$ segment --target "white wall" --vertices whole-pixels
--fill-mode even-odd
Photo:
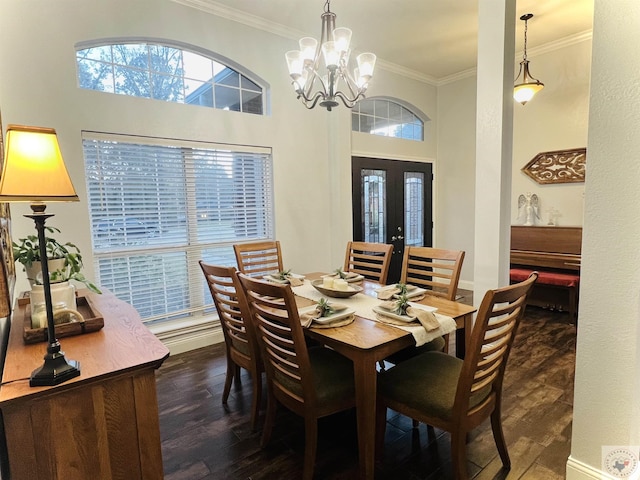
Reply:
[[[466,251],[461,274],[460,287],[473,290],[474,255],[475,205],[476,89],[476,77],[472,76],[455,82],[443,85],[438,88],[438,123],[437,204],[436,227],[437,235],[435,247]]]
[[[521,194],[534,193],[539,197],[541,224],[548,224],[548,209],[552,207],[561,212],[556,224],[567,226],[583,225],[583,206],[584,183],[540,185],[520,170],[540,152],[586,147],[589,104],[589,83],[591,63],[591,41],[588,37],[578,43],[561,49],[535,56],[529,55],[532,74],[546,85],[533,99],[524,106],[514,103],[514,141],[512,195],[512,222],[517,224],[518,206],[517,198]],[[587,166],[589,156],[587,152]]]
[[[350,180],[351,132],[350,111],[341,106],[331,112],[319,108],[309,111],[296,99],[287,74],[283,53],[297,45],[297,39],[289,39],[183,6],[167,0],[114,0],[107,2],[96,0],[68,0],[64,2],[3,0],[0,21],[0,60],[2,64],[0,86],[0,106],[4,128],[11,123],[53,127],[58,131],[62,152],[81,201],[76,204],[51,205],[48,210],[57,215],[49,222],[62,230],[62,239],[75,242],[85,255],[87,277],[94,278],[80,131],[87,130],[273,147],[275,169],[276,237],[281,240],[286,266],[299,271],[315,271],[342,264],[345,244],[351,237],[351,184]],[[172,40],[206,49],[231,59],[255,73],[271,86],[271,116],[257,116],[83,90],[77,87],[74,46],[79,42],[118,37],[136,37]],[[404,98],[435,119],[435,87],[378,68],[369,94]],[[391,151],[399,158],[426,159],[435,157],[436,139],[433,135],[427,143],[395,141],[381,154],[380,138],[364,139],[358,143],[359,151],[387,155]],[[33,225],[21,216],[29,207],[13,204],[12,209],[14,239],[33,233]],[[25,275],[19,271],[17,291],[27,289]]]
[[[603,462],[602,446],[614,446],[626,449],[635,446],[636,463],[640,438],[640,255],[638,247],[640,236],[640,220],[636,200],[640,186],[640,84],[638,77],[640,58],[635,52],[639,41],[640,5],[636,0],[595,0],[588,151],[588,172],[585,193],[585,208],[582,259],[579,327],[578,332],[571,453],[567,470],[567,479],[626,478],[639,478],[640,466],[632,475],[629,470],[615,471]]]
[[[582,225],[584,188],[584,183],[545,185],[538,184],[520,170],[539,152],[586,147],[588,114],[591,45],[590,36],[582,35],[575,39],[576,43],[543,53],[529,52],[531,72],[545,84],[545,88],[531,101],[524,106],[516,103],[514,107],[513,174],[512,179],[512,221],[517,224],[517,198],[522,193],[537,193],[541,204],[541,225],[548,222],[548,208],[553,207],[561,212],[558,225]],[[466,250],[460,286],[472,289],[474,256],[473,247],[474,229],[476,84],[475,75],[438,86],[438,179],[437,246]]]

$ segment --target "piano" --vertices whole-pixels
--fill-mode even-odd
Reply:
[[[529,298],[527,303],[560,311],[569,311],[571,321],[577,321],[581,254],[582,234],[582,227],[530,226],[511,226],[510,278],[512,283],[520,281],[527,277],[530,272],[534,270],[539,272],[539,277]]]

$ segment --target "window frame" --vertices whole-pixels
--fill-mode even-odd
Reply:
[[[89,131],[84,130],[82,134],[82,140],[91,234],[93,249],[93,261],[97,283],[106,288],[138,309],[145,324],[157,326],[172,322],[213,316],[215,312],[207,286],[197,260],[226,265],[236,265],[232,245],[241,242],[273,239],[275,230],[274,193],[274,166],[272,148],[266,147],[222,144],[218,143],[145,137]],[[87,142],[92,143],[98,141],[130,145],[157,148],[172,148],[184,163],[182,167],[185,183],[185,198],[190,198],[185,204],[185,223],[186,232],[184,237],[141,241],[137,243],[127,243],[128,233],[123,233],[125,241],[121,244],[106,246],[97,243],[96,225],[105,218],[103,193],[112,191],[103,183],[101,189],[94,186],[93,160],[87,158]],[[198,158],[209,160],[219,154],[230,159],[232,170],[250,165],[256,174],[257,187],[249,185],[241,197],[247,192],[264,192],[264,197],[255,201],[264,200],[264,216],[258,225],[247,229],[252,231],[254,235],[231,236],[199,239],[208,222],[211,230],[219,230],[214,225],[216,219],[209,220],[201,216],[202,208],[198,206],[197,184],[202,177],[193,167]],[[180,293],[180,301],[188,303],[188,308],[145,316],[146,309],[141,307],[132,288],[114,288],[112,279],[105,281],[116,267],[126,265],[127,283],[136,281],[132,273],[138,272],[130,265],[135,262],[162,257],[163,262],[171,263],[170,255],[184,255],[172,261],[184,263],[186,271],[185,286]],[[117,207],[122,204],[123,222],[131,219],[126,214],[127,195],[123,194],[110,205]],[[225,194],[211,195],[207,187],[205,197],[221,203],[227,202]],[[163,287],[158,289],[157,299],[167,295],[167,283],[163,280]],[[245,182],[243,175],[236,177],[226,183]],[[158,205],[158,225],[162,222],[162,206]],[[216,152],[207,157],[200,155],[201,151]],[[234,206],[234,214],[243,210]],[[220,171],[225,169],[224,165],[216,167]],[[249,219],[259,218],[259,213]],[[103,205],[99,210],[95,203]],[[217,212],[213,206],[209,212]],[[165,299],[169,304],[175,300]],[[222,220],[220,213],[216,221]],[[130,206],[135,210],[138,204]]]
[[[115,45],[137,44],[156,45],[177,49],[206,58],[224,66],[237,73],[241,76],[238,88],[239,92],[241,106],[244,92],[253,93],[256,91],[242,87],[242,76],[257,86],[261,88],[261,113],[241,111],[237,113],[248,113],[261,116],[267,116],[271,114],[270,101],[270,85],[265,79],[225,56],[212,51],[183,42],[154,37],[133,37],[114,38],[114,37],[79,42],[75,45],[76,67],[76,81],[78,87],[84,90],[117,94],[114,87],[114,92],[107,92],[97,89],[85,88],[80,85],[80,69],[78,65],[78,53],[83,50],[101,47],[109,47]],[[197,103],[188,103],[184,97],[181,102],[169,100],[157,99],[144,96],[128,95],[138,98],[145,98],[153,100],[167,101],[188,105],[203,106]],[[218,86],[225,86],[224,84],[214,83],[209,83],[213,91]],[[224,111],[224,108],[216,108],[214,99],[214,105],[206,107]],[[115,63],[112,58],[110,65],[114,67],[123,65]],[[192,78],[186,78],[182,76],[183,83]],[[159,73],[148,69],[149,73]]]
[[[351,113],[352,119],[352,132],[355,132],[398,139],[424,142],[425,140],[427,123],[430,122],[430,118],[416,107],[402,100],[396,98],[385,96],[373,96],[362,100],[356,104]],[[399,136],[380,133],[374,133],[375,128],[367,131],[362,131],[362,118],[368,118],[372,120],[374,124],[386,122],[381,128],[388,128],[392,125],[398,125],[397,123],[392,123],[392,117],[390,113],[391,106],[400,107],[402,116],[405,111],[420,122],[421,133],[420,138],[415,138],[415,135],[409,136]],[[387,102],[386,115],[377,115],[375,108],[376,102]],[[372,113],[362,112],[361,107],[371,105]],[[401,123],[400,125],[414,125],[414,123]]]

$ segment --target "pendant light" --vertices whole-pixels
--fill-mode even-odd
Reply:
[[[521,16],[519,19],[525,21],[524,38],[524,48],[523,59],[520,63],[520,69],[515,81],[514,92],[514,99],[523,105],[524,105],[533,98],[536,93],[543,89],[544,84],[532,76],[529,71],[529,62],[527,58],[527,36],[528,20],[532,18],[533,14],[529,13]],[[520,77],[522,73],[522,79]]]

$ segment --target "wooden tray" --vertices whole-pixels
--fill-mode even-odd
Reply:
[[[83,296],[77,296],[76,300],[77,306],[77,310],[84,318],[84,322],[72,322],[57,324],[55,330],[56,337],[60,338],[82,334],[100,330],[104,325],[104,318],[91,301],[89,297]],[[24,330],[23,335],[24,343],[29,344],[48,341],[47,328],[31,328],[31,315],[30,300],[28,297],[18,298],[18,307],[14,312],[14,323],[19,326],[22,321]]]

